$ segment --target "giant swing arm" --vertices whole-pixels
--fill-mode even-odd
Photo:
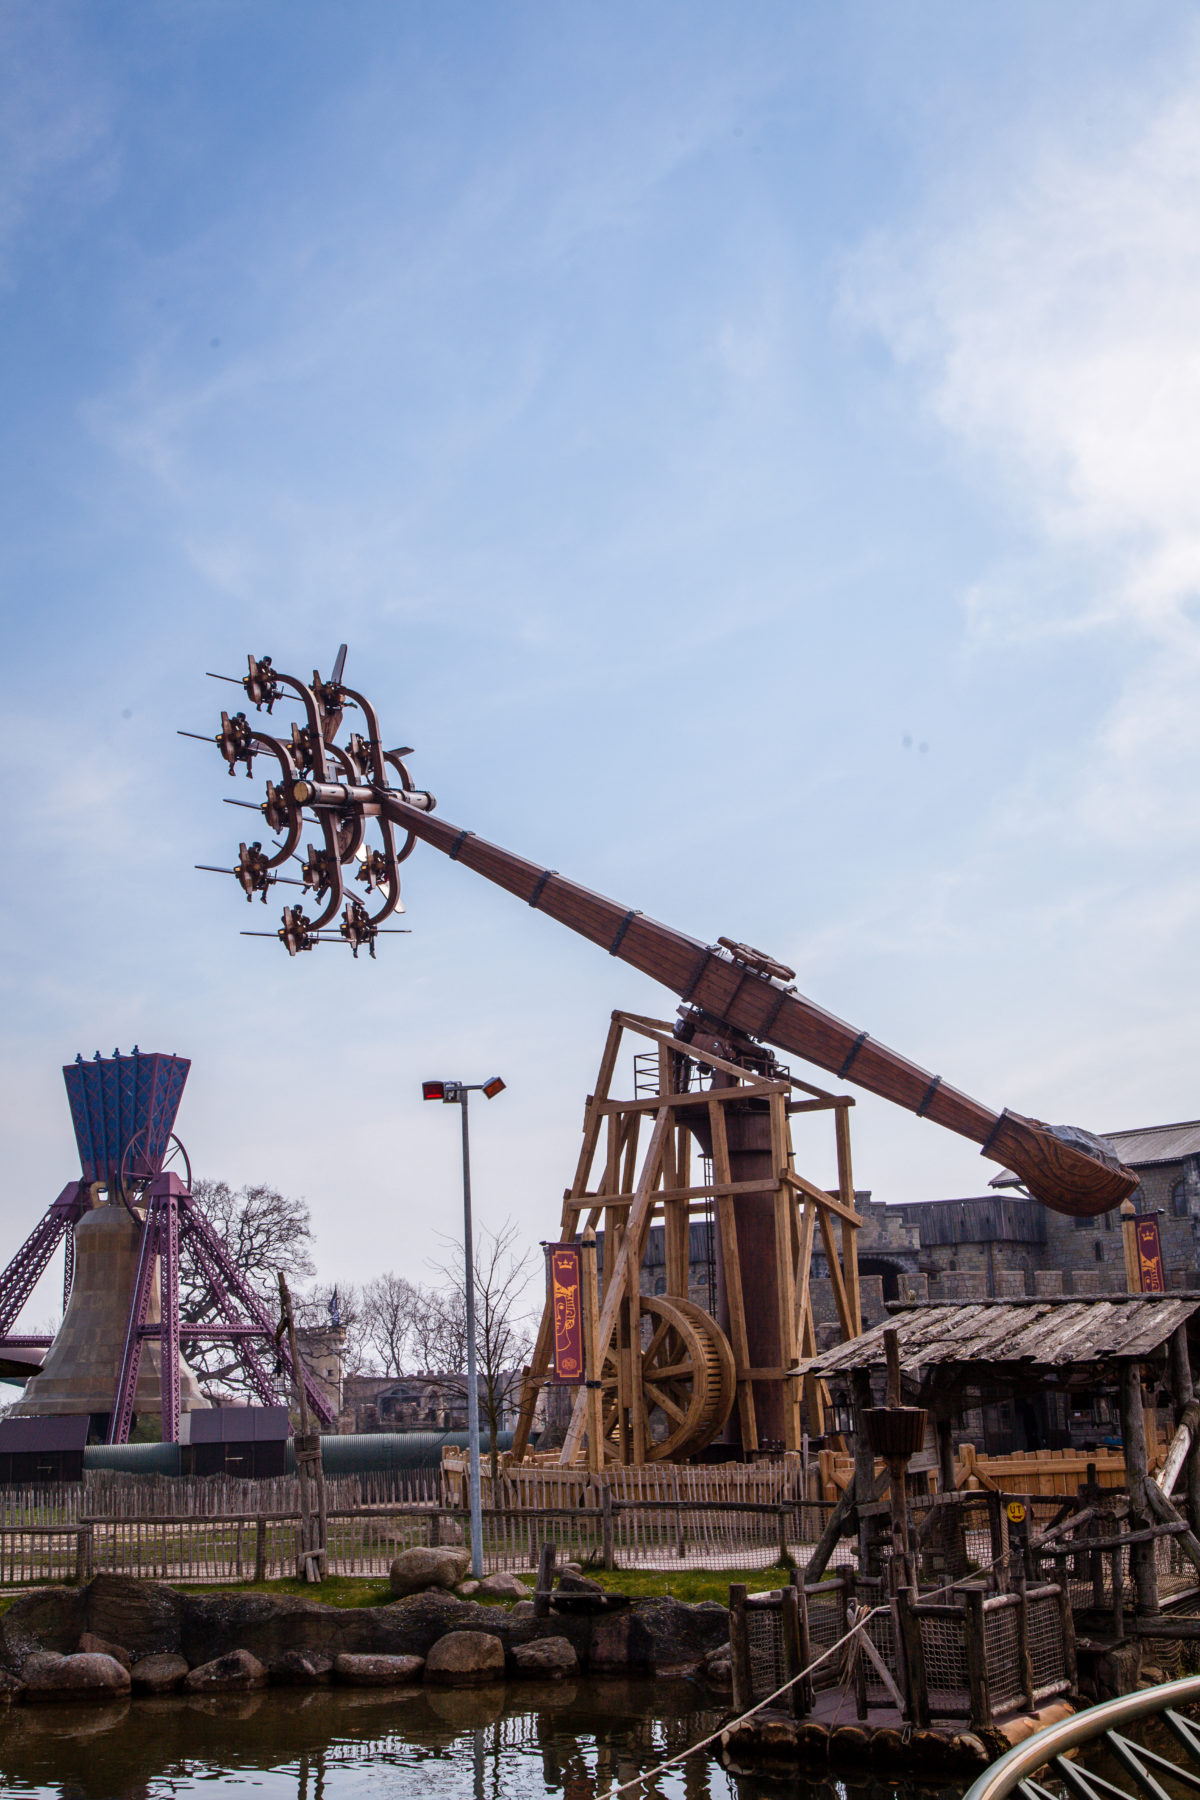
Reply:
[[[615,1014],[596,1094],[589,1098],[579,1170],[565,1199],[562,1231],[587,1242],[603,1215],[606,1263],[602,1305],[593,1267],[589,1307],[590,1379],[578,1392],[560,1460],[577,1460],[586,1438],[588,1463],[692,1456],[719,1432],[737,1402],[736,1438],[750,1451],[767,1438],[800,1447],[800,1378],[816,1347],[809,1277],[818,1227],[843,1338],[861,1329],[847,1107],[853,1102],[795,1080],[763,1046],[788,1051],[981,1145],[984,1156],[1014,1170],[1035,1197],[1058,1212],[1087,1215],[1110,1210],[1135,1189],[1138,1179],[1089,1134],[985,1107],[807,1000],[792,985],[793,971],[726,937],[712,947],[434,816],[435,798],[415,787],[402,750],[386,751],[378,714],[366,696],[344,684],[344,645],[329,678],[304,682],[250,656],[241,687],[260,712],[287,698],[302,705],[304,717],[285,740],[225,711],[215,741],[232,775],[264,754],[278,769],[258,810],[280,842],[242,844],[234,874],[249,900],[283,880],[314,896],[317,916],[288,905],[277,937],[292,955],[331,941],[370,952],[400,904],[400,865],[421,839],[673,991],[686,1008],[678,1026]],[[788,1112],[831,1108],[837,1127],[838,1189],[826,1192],[795,1173]],[[688,1220],[696,1199],[713,1207],[720,1286],[720,1326],[688,1297]],[[661,1075],[653,1098],[614,1102],[609,1093],[618,1042],[627,1028],[657,1042]],[[514,1452],[524,1455],[538,1389],[547,1377],[554,1331],[548,1306],[525,1384]],[[662,1218],[668,1254],[664,1296],[642,1296],[639,1276],[653,1218]],[[697,1186],[687,1177],[690,1133],[711,1158],[712,1177]],[[590,1169],[606,1127],[605,1175],[590,1188]],[[337,741],[346,710],[358,711],[365,729]],[[367,901],[347,894],[342,871],[354,864]],[[821,1385],[805,1381],[810,1417],[821,1414]],[[688,1064],[706,1069],[707,1088],[689,1092]],[[653,1124],[639,1171],[638,1130],[647,1113]],[[309,820],[322,838],[298,853]],[[380,848],[367,848],[367,823],[379,832]]]
[[[235,874],[249,897],[284,878],[273,873],[296,855],[308,813],[314,817],[324,840],[301,865],[302,884],[322,905],[314,921],[297,906],[286,908],[278,935],[292,954],[331,939],[374,950],[374,937],[400,904],[399,866],[419,838],[669,988],[693,1009],[724,1027],[793,1054],[979,1144],[984,1157],[1014,1171],[1035,1198],[1057,1212],[1088,1216],[1111,1210],[1136,1190],[1138,1178],[1089,1133],[1043,1123],[1006,1109],[996,1113],[800,995],[789,983],[791,972],[730,939],[712,947],[434,816],[434,797],[415,788],[404,760],[408,750],[387,751],[374,705],[342,681],[346,650],[342,645],[331,678],[307,683],[275,670],[269,658],[248,658],[248,673],[239,683],[259,710],[289,696],[302,704],[306,721],[287,740],[264,733],[242,713],[224,714],[215,741],[231,772],[262,754],[278,762],[280,780],[270,784],[261,814],[284,841],[269,855],[260,844],[243,845]],[[374,914],[344,890],[342,867],[360,863],[357,878],[382,901]],[[359,710],[367,731],[336,742],[345,709]],[[377,822],[384,848],[367,851],[364,840],[367,819]],[[408,835],[401,851],[395,850],[395,829]]]

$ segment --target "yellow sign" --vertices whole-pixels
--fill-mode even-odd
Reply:
[[[1010,1501],[1007,1506],[1007,1517],[1014,1524],[1023,1524],[1026,1518],[1026,1507],[1021,1501]]]

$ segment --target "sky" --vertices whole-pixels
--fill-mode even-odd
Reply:
[[[445,817],[709,942],[729,934],[793,965],[802,993],[988,1104],[1105,1131],[1196,1116],[1200,649],[1200,31],[1193,8],[1154,0],[1043,4],[547,4],[6,0],[0,11],[0,670],[7,749],[0,1095],[0,1254],[8,1258],[77,1167],[59,1068],[98,1049],[172,1050],[193,1060],[178,1124],[196,1172],[304,1196],[324,1279],[359,1282],[388,1267],[420,1278],[460,1218],[456,1116],[419,1098],[422,1077],[505,1078],[504,1096],[473,1108],[476,1208],[485,1226],[513,1217],[531,1245],[554,1234],[611,1010],[674,1016],[673,996],[425,847],[405,864],[408,936],[382,941],[376,963],[333,947],[296,959],[244,932],[277,917],[195,863],[226,863],[249,818],[220,803],[261,793],[179,729],[211,734],[249,651],[305,677],[348,642],[347,679],[369,693]],[[853,1116],[856,1184],[886,1202],[978,1193],[994,1171],[967,1142],[863,1094]],[[832,1180],[832,1135],[806,1120],[798,1166]]]

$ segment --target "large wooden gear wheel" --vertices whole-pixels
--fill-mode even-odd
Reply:
[[[715,1438],[731,1412],[736,1392],[735,1362],[729,1344],[714,1319],[695,1303],[678,1297],[642,1295],[639,1308],[650,1323],[650,1336],[641,1355],[641,1384],[651,1441],[645,1447],[646,1460],[680,1460],[695,1454]],[[616,1459],[619,1454],[619,1391],[615,1346],[610,1343],[602,1368],[604,1447],[607,1458]]]

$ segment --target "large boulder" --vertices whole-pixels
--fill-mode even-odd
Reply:
[[[574,1647],[566,1637],[557,1636],[538,1639],[515,1647],[512,1653],[512,1662],[517,1673],[522,1676],[546,1680],[560,1680],[578,1674],[579,1664]]]
[[[154,1654],[180,1654],[183,1596],[168,1584],[104,1572],[94,1577],[83,1593],[87,1632],[125,1648],[135,1661]]]
[[[182,1656],[166,1653],[143,1657],[133,1664],[130,1673],[134,1693],[155,1694],[169,1692],[181,1686],[188,1674],[188,1664]]]
[[[462,1630],[449,1633],[437,1641],[428,1654],[425,1665],[425,1681],[433,1685],[452,1686],[467,1686],[498,1682],[503,1679],[505,1664],[504,1644],[496,1634],[483,1631]]]
[[[69,1588],[46,1588],[18,1595],[0,1620],[1,1654],[5,1667],[18,1671],[28,1655],[41,1650],[49,1650],[65,1655],[74,1651],[81,1634],[87,1627],[83,1590]]]
[[[358,1687],[388,1687],[408,1685],[418,1680],[424,1665],[424,1658],[417,1656],[402,1656],[341,1654],[334,1660],[333,1668],[335,1677],[339,1682]]]
[[[207,1662],[235,1648],[246,1648],[269,1667],[289,1651],[317,1652],[332,1659],[339,1654],[426,1654],[431,1644],[451,1628],[474,1625],[495,1615],[436,1588],[380,1607],[338,1608],[297,1596],[274,1596],[232,1591],[216,1595],[185,1596],[182,1651],[192,1665]]]
[[[640,1628],[649,1635],[651,1667],[659,1674],[697,1670],[709,1652],[728,1645],[729,1617],[727,1609],[716,1602],[689,1604],[668,1598],[639,1601],[632,1610]]]
[[[25,1683],[17,1676],[10,1673],[6,1670],[0,1669],[0,1706],[9,1705],[21,1697],[25,1690]]]
[[[450,1546],[428,1548],[414,1547],[400,1552],[392,1561],[389,1574],[392,1593],[398,1597],[404,1597],[433,1587],[451,1590],[465,1577],[470,1566],[470,1557],[467,1552]]]
[[[58,1655],[52,1652],[32,1655],[27,1659],[22,1673],[29,1700],[110,1700],[130,1692],[130,1673],[112,1657],[96,1653]]]
[[[267,1682],[267,1670],[259,1660],[245,1649],[236,1649],[190,1671],[183,1684],[186,1692],[201,1695],[230,1692],[243,1692],[264,1687]]]

